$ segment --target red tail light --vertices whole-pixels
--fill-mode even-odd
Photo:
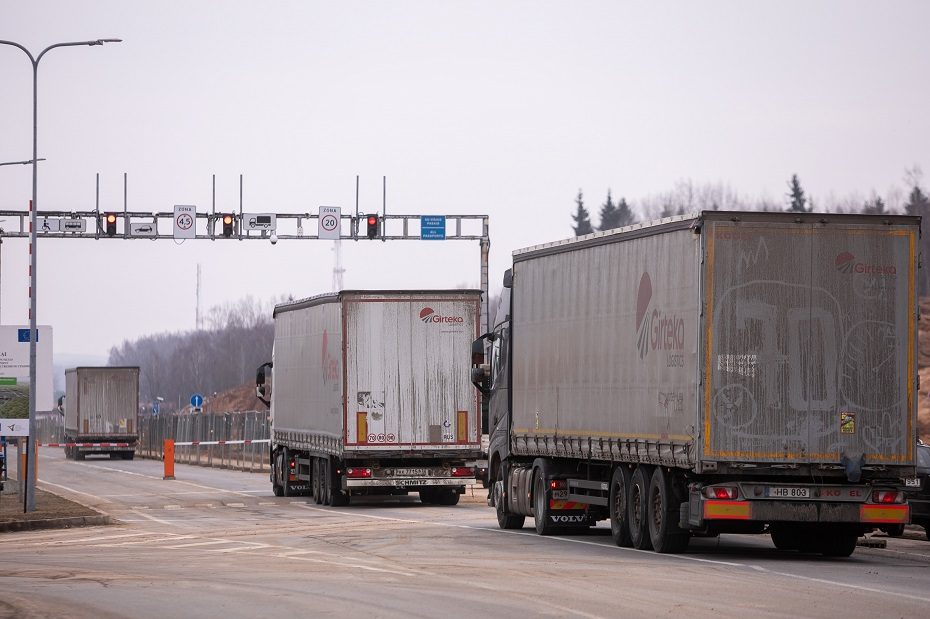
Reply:
[[[737,499],[739,495],[737,487],[717,486],[705,488],[704,494],[708,498],[720,500],[733,500]]]
[[[347,477],[352,478],[371,478],[372,474],[372,470],[369,468],[357,468],[351,467],[346,469],[346,473]]]
[[[889,490],[874,490],[872,493],[872,501],[876,503],[887,504],[898,503],[901,493],[897,491]]]
[[[293,461],[293,460],[289,462],[289,466],[292,470],[296,468],[296,461]]]
[[[469,477],[474,476],[474,469],[471,467],[452,467],[451,472],[452,477]]]
[[[565,488],[566,484],[565,480],[551,480],[549,484],[551,490],[560,490]]]

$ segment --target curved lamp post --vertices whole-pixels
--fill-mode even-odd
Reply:
[[[37,211],[37,80],[39,63],[45,54],[54,48],[78,46],[96,46],[111,42],[118,43],[121,39],[110,38],[84,41],[57,43],[46,47],[35,57],[25,46],[12,41],[0,40],[0,45],[6,45],[18,48],[28,56],[33,68],[33,142],[32,173],[32,195],[30,220],[30,372],[29,413],[29,436],[27,440],[26,479],[24,498],[24,512],[35,511],[35,468],[31,461],[35,447],[36,407],[36,344],[38,337],[36,322],[36,251]]]

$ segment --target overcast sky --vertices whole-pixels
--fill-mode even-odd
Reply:
[[[245,211],[315,212],[320,204],[354,210],[356,173],[361,176],[361,211],[381,210],[381,176],[387,176],[389,214],[490,214],[492,291],[498,288],[513,249],[570,236],[574,196],[583,188],[593,219],[608,189],[631,200],[671,189],[676,181],[723,182],[744,194],[782,200],[793,172],[815,198],[903,187],[904,170],[918,164],[930,173],[930,2],[449,2],[16,2],[1,0],[0,38],[19,42],[35,52],[57,42],[120,36],[122,44],[52,50],[41,62],[39,76],[39,198],[39,210],[93,210],[96,172],[101,174],[101,209],[122,210],[125,171],[130,211],[169,211],[176,203],[211,208],[211,174],[216,174],[218,211],[238,208],[238,174],[244,174]],[[262,300],[281,293],[302,297],[331,290],[333,263],[332,242],[185,242],[48,240],[38,246],[38,318],[53,327],[56,353],[106,354],[110,347],[145,334],[194,328],[196,264],[203,265],[203,308],[252,295]],[[367,242],[343,243],[346,288],[432,288],[479,284],[479,254],[477,242]],[[0,45],[0,162],[31,158],[31,67],[21,51]],[[27,244],[19,239],[2,242],[2,323],[27,322]],[[32,191],[29,166],[0,166],[0,209],[25,209]]]

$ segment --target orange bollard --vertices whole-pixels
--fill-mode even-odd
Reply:
[[[175,448],[173,439],[165,439],[164,444],[164,454],[163,458],[164,462],[164,474],[163,479],[168,480],[175,480],[174,470]]]

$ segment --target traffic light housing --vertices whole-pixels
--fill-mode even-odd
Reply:
[[[115,213],[106,213],[104,218],[105,224],[105,231],[108,236],[112,237],[116,235],[116,225],[117,217]]]
[[[367,239],[376,239],[379,235],[379,230],[380,222],[378,214],[370,214],[366,216],[367,224]]]
[[[221,220],[222,218],[222,235],[227,238],[232,236],[234,231],[234,216],[231,214],[223,214]]]

